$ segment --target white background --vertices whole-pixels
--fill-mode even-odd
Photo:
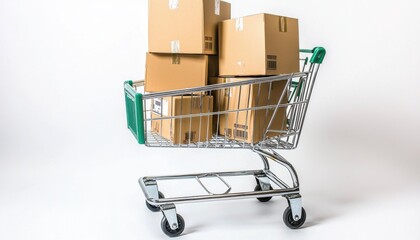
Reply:
[[[167,239],[160,229],[161,213],[150,213],[144,206],[144,198],[137,183],[139,176],[222,170],[250,169],[261,167],[258,157],[249,151],[151,149],[138,145],[126,127],[122,82],[126,79],[143,79],[147,41],[147,0],[80,0],[64,1],[42,0],[0,0],[0,239]],[[420,105],[419,88],[420,18],[418,2],[413,0],[367,1],[284,1],[272,0],[268,1],[232,0],[232,17],[264,12],[300,18],[300,47],[324,46],[328,54],[321,68],[299,147],[284,154],[296,167],[300,175],[304,205],[308,215],[305,227],[296,231],[286,228],[281,219],[287,202],[279,197],[264,205],[254,199],[178,206],[178,212],[187,220],[183,239],[419,239],[420,208],[419,139]],[[196,186],[180,183],[163,190],[168,195],[194,190]],[[254,179],[235,182],[240,188],[254,188]]]

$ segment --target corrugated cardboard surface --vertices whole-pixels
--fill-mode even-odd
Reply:
[[[240,87],[235,87],[218,91],[213,94],[215,103],[213,108],[214,112],[229,110],[235,110],[261,106],[273,105],[277,105],[287,81],[280,81],[272,84],[268,83],[252,85],[247,85]],[[273,115],[274,110],[247,110],[219,115],[215,115],[213,127],[218,126],[218,131],[219,135],[226,136],[226,138],[251,143],[256,143],[263,140],[264,134]],[[274,121],[269,129],[274,130],[286,130],[287,126],[286,117],[286,108],[279,108],[275,116]],[[210,84],[241,81],[248,79],[246,78],[210,78]],[[267,137],[279,135],[279,133],[268,133]],[[282,99],[282,103],[287,103],[287,95]],[[217,118],[219,122],[217,125]]]
[[[274,75],[299,71],[299,44],[298,19],[267,14],[258,14],[241,18],[226,20],[219,24],[219,74],[222,76],[243,76]]]
[[[189,117],[185,115],[191,114],[208,113],[212,112],[213,106],[213,96],[176,96],[172,98],[168,97],[162,99],[168,107],[157,112],[153,111],[151,125],[153,131],[175,144],[186,144],[207,141],[211,139],[213,131],[212,128],[212,116],[193,117]],[[161,116],[167,117],[176,116],[184,116],[186,118],[178,119],[152,120]]]
[[[214,54],[217,54],[218,50],[217,29],[217,24],[223,20],[230,19],[231,8],[230,3],[220,1],[219,9],[217,14],[216,0],[149,0],[148,41],[149,52],[166,53]]]
[[[208,73],[211,76],[217,75],[217,56],[197,55],[171,54],[166,54],[146,53],[146,66],[145,89],[146,92],[164,91],[188,88],[205,86],[207,83]]]

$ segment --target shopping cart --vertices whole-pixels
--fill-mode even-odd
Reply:
[[[180,90],[142,94],[143,81],[128,81],[124,83],[128,127],[140,143],[150,147],[197,148],[215,149],[219,148],[234,149],[238,148],[249,149],[258,154],[264,165],[264,169],[223,172],[209,172],[192,174],[144,177],[138,180],[146,199],[146,205],[152,211],[163,211],[161,226],[164,233],[171,237],[178,236],[183,232],[185,225],[184,219],[176,212],[175,204],[210,201],[214,200],[256,198],[262,202],[268,201],[275,196],[284,196],[289,204],[283,215],[283,220],[288,227],[294,229],[301,227],[305,221],[306,217],[299,191],[299,182],[297,174],[293,166],[275,150],[295,149],[298,144],[315,80],[320,66],[326,53],[325,48],[317,47],[311,50],[301,50],[302,71],[296,73],[242,80]],[[165,198],[158,188],[158,181],[182,179],[195,179],[207,193],[200,195]],[[254,176],[257,182],[254,191],[238,192],[231,192],[232,188],[224,177]],[[217,178],[227,187],[224,193],[212,193],[203,183],[203,178]],[[286,169],[291,176],[292,187],[270,170],[269,159]]]

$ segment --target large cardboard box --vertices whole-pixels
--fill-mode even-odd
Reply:
[[[201,87],[207,85],[208,76],[217,76],[218,72],[218,60],[217,56],[197,55],[171,54],[147,53],[146,56],[146,65],[145,88],[145,92],[152,92],[173,90],[196,87]]]
[[[237,111],[243,109],[257,107],[261,107],[269,105],[277,105],[285,87],[287,81],[279,81],[272,84],[268,83],[249,85],[243,85],[239,87],[226,88],[213,93],[214,99],[214,104],[213,111],[216,112],[231,110],[236,111],[219,115],[214,115],[213,122],[213,127],[218,129],[218,134],[224,136],[228,139],[236,140],[251,143],[256,143],[263,140],[265,132],[275,111],[266,109],[258,110],[253,110]],[[270,129],[282,131],[287,129],[286,107],[280,107],[277,111]],[[209,83],[212,84],[242,81],[250,78],[210,78]],[[287,89],[281,102],[283,104],[287,103]],[[268,133],[265,137],[273,137],[281,133]]]
[[[212,54],[217,54],[218,49],[217,44],[217,24],[223,20],[230,19],[231,9],[230,4],[219,0],[149,0],[148,35],[148,42],[149,52],[168,53]]]
[[[298,20],[293,18],[286,17],[267,14],[259,14],[224,21],[219,24],[219,72],[221,76],[243,76],[274,75],[299,71],[299,45]]]
[[[175,144],[187,144],[207,141],[211,139],[213,131],[212,128],[212,116],[203,116],[189,117],[190,114],[211,113],[213,109],[213,97],[209,95],[205,95],[203,96],[179,96],[160,98],[154,98],[151,125],[152,131],[153,131]],[[166,117],[185,116],[181,118],[173,118],[158,120],[152,120],[161,117],[161,116]]]

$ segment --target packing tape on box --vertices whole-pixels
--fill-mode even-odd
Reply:
[[[279,17],[279,31],[282,32],[287,32],[287,24],[286,17]]]
[[[174,53],[179,53],[180,51],[180,45],[179,40],[175,40],[171,41],[171,52]]]
[[[215,15],[220,15],[220,0],[215,0]]]
[[[169,8],[170,10],[174,10],[178,8],[179,6],[179,0],[169,0]]]
[[[243,18],[241,17],[242,18],[237,18],[236,21],[236,26],[235,24],[236,28],[236,31],[243,31]]]
[[[180,64],[180,55],[178,54],[173,54],[172,57],[172,64]]]

